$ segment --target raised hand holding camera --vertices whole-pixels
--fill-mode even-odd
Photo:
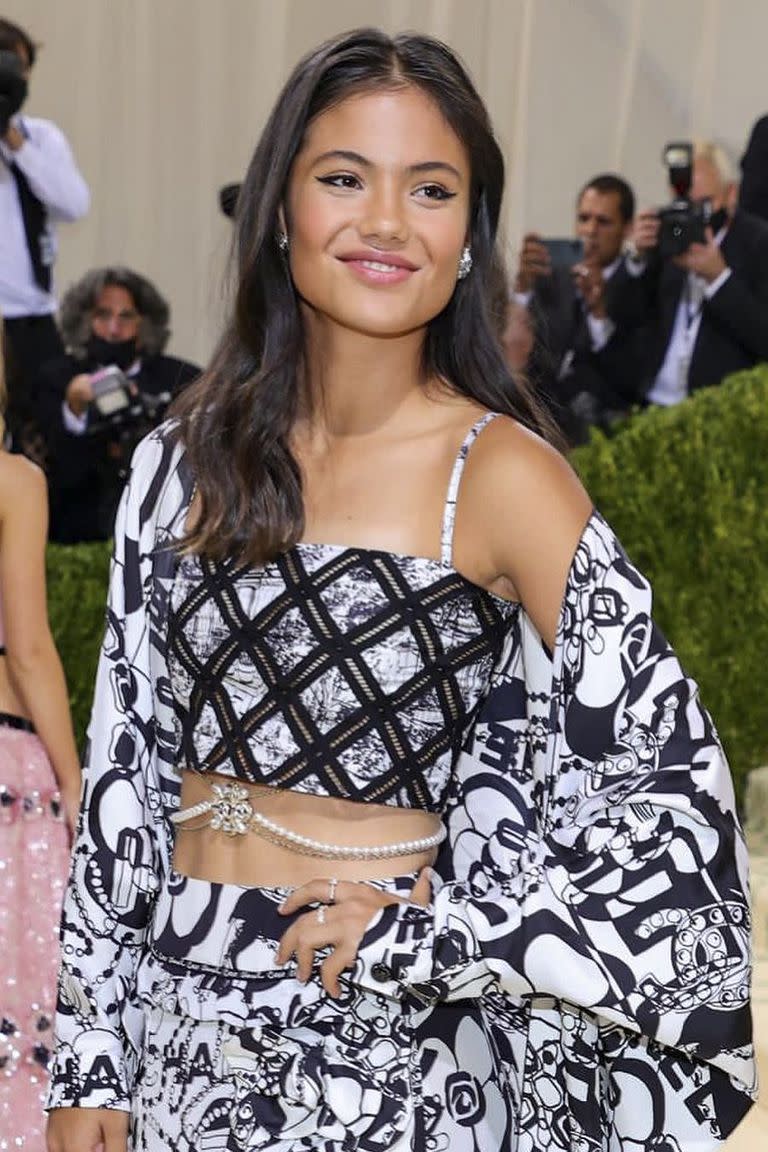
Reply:
[[[658,212],[652,209],[646,209],[638,214],[634,223],[630,245],[630,255],[637,259],[645,260],[659,245],[660,222]]]
[[[680,267],[699,276],[708,283],[715,281],[728,267],[719,246],[715,241],[714,235],[711,227],[706,227],[705,232],[705,243],[693,242],[686,251],[673,260]]]
[[[65,393],[65,403],[72,413],[78,418],[82,417],[93,399],[93,389],[91,381],[91,375],[87,373],[80,373],[71,379]]]
[[[92,373],[81,373],[72,378],[65,393],[65,402],[75,416],[82,417],[92,404],[97,416],[102,419],[115,418],[128,411],[136,401],[139,392],[134,384],[117,365],[110,365]]]

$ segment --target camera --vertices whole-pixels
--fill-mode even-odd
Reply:
[[[139,439],[162,419],[172,399],[170,392],[154,394],[139,391],[119,367],[112,365],[95,372],[91,377],[93,396],[91,410],[94,418],[88,425],[89,434],[102,435],[107,431],[113,437],[129,444]]]
[[[21,61],[14,51],[1,50],[0,55],[0,136],[4,136],[8,129],[11,119],[22,106],[27,95],[27,83],[23,75]]]
[[[109,366],[91,375],[91,385],[93,393],[93,399],[92,403],[96,414],[103,420],[125,412],[133,404],[133,396],[128,378],[117,366]]]
[[[709,202],[698,203],[690,201],[690,193],[693,177],[693,145],[689,142],[673,142],[666,145],[662,158],[668,170],[669,181],[675,192],[675,199],[668,205],[659,210],[660,229],[659,236],[659,253],[666,258],[682,255],[694,243],[704,243],[706,239],[706,229],[712,217],[712,208]]]

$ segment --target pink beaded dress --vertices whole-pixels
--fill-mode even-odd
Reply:
[[[45,1152],[45,1100],[59,954],[58,935],[60,913],[69,860],[69,840],[56,780],[48,757],[29,720],[0,711],[0,1151]],[[2,618],[0,614],[0,653],[5,654]]]

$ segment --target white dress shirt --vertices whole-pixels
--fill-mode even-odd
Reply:
[[[46,292],[36,282],[26,238],[16,182],[9,166],[13,161],[26,177],[31,189],[48,210],[48,233],[53,258],[56,252],[55,225],[57,221],[74,221],[87,214],[90,202],[89,190],[78,169],[66,139],[57,126],[46,120],[18,116],[14,122],[26,139],[20,148],[15,152],[0,140],[0,312],[7,318],[51,314],[57,309],[54,292]]]
[[[648,402],[660,406],[672,406],[682,401],[688,394],[688,377],[692,357],[701,323],[703,307],[706,299],[711,299],[731,275],[731,268],[725,268],[713,282],[707,284],[703,278],[692,272],[688,273],[685,290],[681,292],[671,335],[661,367],[647,396]],[[728,228],[722,228],[713,241],[719,246],[724,238]]]

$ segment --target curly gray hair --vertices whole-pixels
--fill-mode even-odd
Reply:
[[[79,359],[86,357],[86,346],[92,331],[92,312],[99,295],[105,287],[114,286],[125,289],[130,295],[141,318],[137,344],[147,356],[160,354],[167,344],[170,334],[169,322],[170,312],[169,305],[150,281],[125,267],[107,267],[90,271],[68,289],[62,299],[59,316],[59,324],[66,348]]]

